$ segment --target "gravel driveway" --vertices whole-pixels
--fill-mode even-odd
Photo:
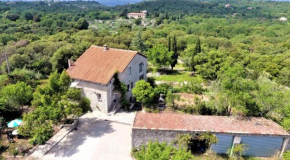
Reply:
[[[119,123],[101,120],[97,120],[96,118],[82,118],[78,127],[78,130],[73,132],[68,135],[62,140],[50,151],[41,159],[50,160],[55,160],[59,159],[63,160],[67,159],[72,160],[130,160],[132,159],[130,155],[131,149],[131,138],[132,126],[130,125]]]

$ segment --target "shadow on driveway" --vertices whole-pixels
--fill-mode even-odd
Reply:
[[[111,133],[115,131],[112,127],[112,126],[111,122],[98,120],[95,118],[81,118],[79,123],[78,126],[78,130],[74,130],[69,134],[57,145],[42,158],[47,159],[51,159],[52,157],[57,158],[67,158],[73,156],[79,152],[84,149],[90,150],[92,148],[87,148],[94,144],[89,144],[92,142],[96,139],[101,137],[107,134]]]

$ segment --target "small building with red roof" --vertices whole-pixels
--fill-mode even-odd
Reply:
[[[282,153],[289,147],[288,143],[290,135],[280,126],[273,121],[260,117],[245,117],[223,116],[214,116],[194,115],[170,113],[146,113],[138,112],[135,117],[132,134],[132,146],[136,148],[148,143],[150,141],[155,141],[171,143],[181,134],[186,134],[197,135],[205,133],[213,133],[217,138],[219,143],[211,145],[210,149],[219,154],[226,154],[232,147],[234,145],[242,143],[248,145],[248,150],[245,151],[245,155],[263,157],[271,157],[278,153]]]
[[[73,80],[71,87],[81,88],[82,95],[86,97],[90,100],[92,109],[95,110],[100,110],[103,112],[107,113],[111,110],[120,107],[119,102],[121,97],[120,92],[115,90],[114,81],[114,75],[118,72],[118,79],[122,82],[127,86],[127,91],[126,96],[127,100],[132,101],[132,89],[135,85],[136,82],[142,79],[146,80],[147,66],[147,57],[136,51],[126,50],[120,49],[110,48],[106,46],[101,47],[99,46],[92,46],[82,54],[75,62],[69,61],[69,67],[66,71]]]

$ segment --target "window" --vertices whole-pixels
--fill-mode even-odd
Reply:
[[[140,63],[139,66],[139,72],[142,72],[143,68],[143,63]]]
[[[128,84],[127,87],[127,91],[131,90],[130,89],[130,84]]]
[[[102,97],[101,94],[97,93],[96,96],[97,94],[98,101],[102,101]]]
[[[143,80],[144,79],[144,75],[142,74],[139,78],[139,80]]]
[[[129,67],[129,76],[131,73],[131,67]]]
[[[131,82],[131,89],[133,89],[133,82]]]

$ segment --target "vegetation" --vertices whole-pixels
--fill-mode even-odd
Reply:
[[[81,95],[80,90],[71,88],[69,88],[71,80],[64,70],[60,75],[56,72],[51,74],[47,83],[43,85],[38,87],[33,95],[32,105],[35,109],[31,112],[23,115],[24,125],[20,127],[19,131],[21,135],[31,137],[30,142],[33,144],[43,144],[52,136],[53,132],[53,126],[63,120],[66,121],[69,115],[74,115],[79,116],[83,113],[87,112],[90,108],[90,102],[86,98],[82,98]]]
[[[0,74],[0,118],[3,125],[13,119],[22,117],[26,123],[20,130],[23,135],[30,137],[32,143],[37,144],[43,143],[54,133],[54,127],[73,115],[80,115],[88,111],[89,101],[80,97],[80,90],[69,88],[70,78],[64,73],[68,66],[68,59],[76,60],[90,45],[102,45],[106,44],[111,47],[136,50],[147,56],[151,66],[152,74],[158,83],[141,81],[136,83],[133,93],[137,101],[148,108],[155,108],[160,94],[164,95],[167,104],[172,111],[183,112],[190,114],[256,116],[271,119],[290,131],[290,66],[289,23],[277,20],[281,17],[288,17],[289,3],[283,2],[243,0],[238,1],[230,0],[224,1],[214,0],[210,1],[184,0],[159,0],[155,1],[145,1],[137,4],[112,7],[106,7],[94,2],[18,2],[12,3],[0,2],[0,50],[3,56],[0,57],[1,69]],[[126,13],[139,11],[144,9],[148,9],[148,19],[125,19]],[[192,96],[193,103],[180,105],[180,94],[187,94]],[[10,73],[8,73],[7,64],[3,53],[7,53]],[[120,91],[125,92],[124,84],[120,84]],[[232,4],[230,8],[224,6],[228,3]],[[127,104],[123,96],[122,103]],[[174,153],[178,151],[171,149]]]
[[[9,110],[11,111],[16,110],[23,111],[23,106],[25,105],[29,105],[29,104],[32,99],[32,94],[33,90],[30,85],[28,85],[23,82],[18,82],[15,84],[10,84],[6,86],[1,89],[1,106],[2,110]]]
[[[166,143],[153,142],[149,142],[147,146],[142,146],[140,150],[134,149],[132,151],[132,155],[138,160],[151,159],[162,160],[160,159],[173,160],[190,160],[194,159],[194,156],[189,152],[188,152],[184,149],[183,148],[177,149],[171,145],[167,145]]]
[[[126,95],[127,89],[126,85],[119,80],[118,76],[118,72],[117,71],[114,75],[114,85],[115,89],[119,91],[121,94],[121,99],[120,99],[122,107],[127,110],[128,110],[129,104],[129,103],[126,98]]]
[[[289,155],[290,151],[288,151],[284,153],[283,158],[286,159],[290,159],[290,153]]]
[[[152,87],[149,83],[144,80],[143,80],[136,82],[135,86],[132,90],[133,96],[136,97],[136,101],[141,103],[146,106],[147,106],[151,103],[154,96],[154,91]]]
[[[233,157],[238,157],[238,158],[242,157],[242,156],[245,152],[245,151],[249,149],[248,145],[246,144],[240,143],[242,144],[236,144],[233,149],[232,151],[231,149],[227,152],[233,152],[229,154],[232,154]]]
[[[179,148],[183,148],[189,151],[194,154],[195,153],[199,153],[199,152],[203,153],[207,151],[205,150],[208,150],[212,144],[217,144],[218,140],[215,135],[214,135],[210,133],[206,133],[199,135],[195,135],[185,134],[179,135],[175,141],[175,143]],[[202,149],[204,150],[199,150]]]

